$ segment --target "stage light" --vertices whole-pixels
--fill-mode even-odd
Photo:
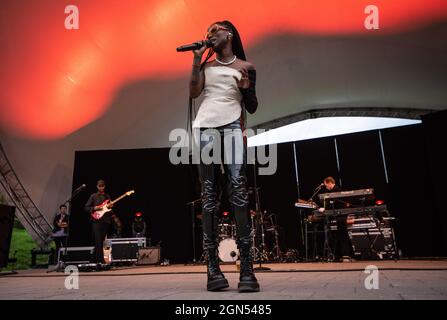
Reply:
[[[375,203],[377,205],[383,205],[384,203],[384,201],[382,200],[376,200]]]
[[[143,213],[139,212],[138,211],[135,215],[134,220],[132,224],[132,231],[133,237],[145,237],[146,235],[146,223],[143,216]]]

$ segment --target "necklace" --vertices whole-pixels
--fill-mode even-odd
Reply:
[[[215,60],[219,63],[223,65],[229,65],[233,63],[233,61],[234,63],[237,57],[235,55],[232,60],[231,58],[231,60],[227,62],[224,62],[220,61],[216,56]]]

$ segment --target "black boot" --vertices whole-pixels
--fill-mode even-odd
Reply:
[[[208,258],[207,269],[207,291],[215,291],[230,287],[229,284],[221,271],[219,266],[219,262],[216,248],[208,248],[207,251]]]
[[[238,285],[239,292],[258,292],[260,289],[259,284],[254,274],[253,267],[253,257],[251,248],[252,246],[251,236],[250,236],[239,239],[238,243],[240,254],[241,263],[240,268],[240,281]]]

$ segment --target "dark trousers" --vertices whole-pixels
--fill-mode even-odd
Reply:
[[[228,179],[228,183],[229,201],[234,211],[237,227],[238,245],[242,241],[248,242],[251,241],[251,222],[248,213],[248,195],[246,185],[246,146],[242,132],[240,120],[234,122],[224,126],[216,128],[212,132],[204,129],[200,129],[200,150],[218,149],[222,153],[218,163],[214,162],[210,163],[200,159],[199,171],[201,183],[203,222],[204,250],[217,248],[218,234],[218,223],[219,207],[218,190],[220,171],[222,163]]]
[[[94,242],[94,248],[93,261],[91,262],[98,263],[105,263],[104,258],[103,244],[107,233],[108,232],[109,224],[101,221],[92,221],[92,230]]]
[[[66,236],[62,237],[55,237],[53,238],[55,243],[55,253],[51,259],[53,264],[55,264],[59,261],[57,261],[59,253],[59,249],[63,247],[65,247],[67,238]]]
[[[352,252],[352,248],[350,239],[348,234],[346,220],[346,216],[337,217],[337,230],[334,235],[334,250],[335,256],[338,260],[344,256],[348,256],[352,257],[353,253]]]

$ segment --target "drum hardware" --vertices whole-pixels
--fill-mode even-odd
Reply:
[[[282,253],[279,246],[279,235],[277,222],[276,224],[274,220],[275,215],[271,213],[268,217],[269,221],[270,219],[271,227],[266,230],[267,231],[273,232],[274,236],[274,245],[270,254],[272,258],[273,261],[278,261],[278,262],[282,260]]]
[[[264,226],[264,215],[261,209],[259,193],[259,189],[260,189],[257,185],[257,173],[256,162],[253,166],[254,187],[253,189],[255,197],[255,210],[258,224],[257,227],[260,226],[261,238],[260,248],[257,248],[257,255],[253,255],[255,262],[256,260],[259,262],[259,266],[254,268],[254,270],[271,270],[270,268],[261,266],[263,261],[268,261],[268,252],[266,249],[265,239]]]
[[[252,251],[255,261],[281,261],[283,257],[283,254],[280,249],[279,242],[279,236],[278,225],[276,222],[276,215],[273,214],[267,215],[266,210],[262,215],[264,218],[262,225],[260,221],[260,215],[258,218],[253,210],[250,210],[252,229],[254,234],[253,238]],[[268,243],[266,237],[268,237],[270,241]]]
[[[254,234],[253,238],[253,242],[252,249],[253,253],[254,261],[257,261],[261,263],[270,260],[270,256],[271,252],[269,252],[268,248],[265,241],[265,232],[268,230],[263,226],[265,226],[265,222],[263,218],[264,214],[261,212],[260,216],[254,215],[251,216],[252,224],[252,229]]]
[[[298,261],[298,251],[295,249],[289,249],[284,255],[283,263],[284,262],[290,262],[294,263]]]
[[[219,239],[232,238],[236,238],[236,224],[234,223],[219,223],[218,226],[218,237]]]
[[[264,227],[265,225],[265,223],[264,216],[266,212],[264,209],[264,212],[261,212],[259,224],[261,228],[261,235],[260,254],[259,259],[262,261],[269,261],[269,253],[265,240],[265,231],[266,231]]]

